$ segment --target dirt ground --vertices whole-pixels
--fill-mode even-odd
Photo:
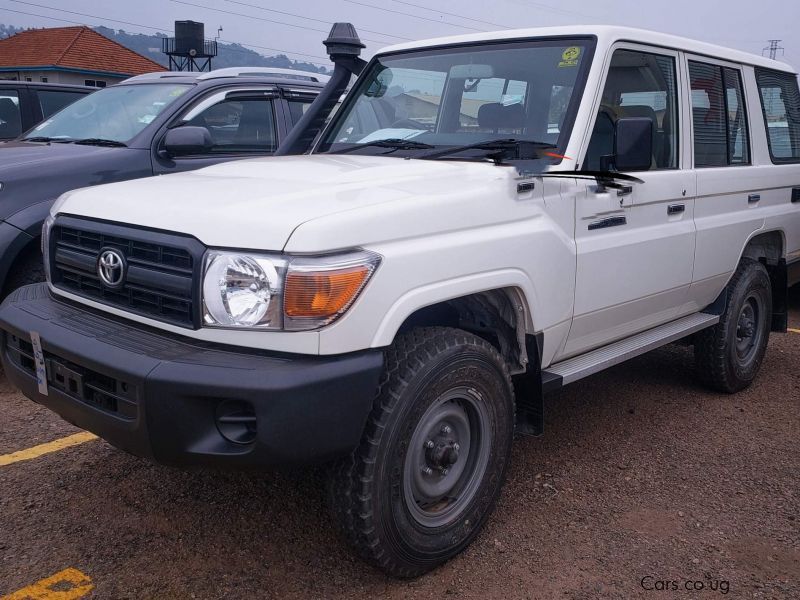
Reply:
[[[339,539],[324,510],[322,470],[272,473],[185,472],[149,464],[96,441],[0,468],[0,597],[68,568],[78,569],[95,587],[85,598],[119,599],[220,598],[567,598],[800,598],[800,333],[773,335],[760,377],[749,390],[731,397],[705,391],[692,378],[692,348],[671,345],[573,385],[547,402],[545,436],[517,441],[508,480],[496,512],[481,536],[465,553],[433,573],[414,581],[393,581],[353,558]],[[0,378],[0,456],[76,433],[76,429],[25,399]],[[791,328],[800,329],[800,289],[793,290]],[[40,596],[41,600],[77,598],[62,591],[62,596]]]

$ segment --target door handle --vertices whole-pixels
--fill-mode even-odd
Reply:
[[[672,216],[678,214],[685,212],[685,204],[674,204],[672,205],[668,205],[667,210],[668,215]]]
[[[613,227],[627,225],[627,220],[625,216],[618,216],[616,217],[611,217],[603,219],[593,222],[588,225],[588,229],[591,230],[603,229]]]
[[[748,197],[748,203],[753,204],[760,202],[761,198],[761,194],[750,194]]]

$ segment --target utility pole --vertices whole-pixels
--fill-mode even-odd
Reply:
[[[762,56],[765,52],[769,51],[769,57],[774,61],[777,57],[779,51],[783,55],[785,49],[779,45],[782,40],[777,39],[773,39],[768,41],[769,45],[762,50]]]

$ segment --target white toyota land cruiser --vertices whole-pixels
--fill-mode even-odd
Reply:
[[[699,379],[724,393],[743,389],[758,375],[770,332],[786,330],[787,288],[800,277],[800,96],[796,76],[786,64],[653,32],[604,27],[507,31],[411,43],[384,49],[365,65],[355,31],[339,24],[325,42],[336,65],[334,77],[277,154],[306,154],[228,163],[186,173],[67,192],[53,208],[42,235],[49,283],[18,289],[0,308],[5,373],[27,396],[124,450],[168,464],[231,467],[332,461],[330,495],[334,515],[359,554],[394,576],[416,576],[452,557],[474,539],[489,515],[504,481],[514,432],[541,433],[543,394],[661,345],[687,338],[693,343]],[[325,119],[353,72],[362,72],[342,106],[320,134]]]

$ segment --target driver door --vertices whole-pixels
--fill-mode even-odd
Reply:
[[[271,155],[276,149],[281,135],[285,135],[286,127],[284,120],[277,117],[279,93],[276,87],[247,89],[237,88],[218,91],[201,99],[188,110],[173,127],[193,126],[207,128],[214,144],[209,151],[185,156],[167,156],[163,151],[163,134],[159,139],[154,170],[156,175],[197,169],[236,159]]]
[[[577,255],[577,269],[574,318],[562,358],[579,354],[678,318],[692,280],[695,245],[694,202],[696,184],[690,168],[683,160],[685,153],[687,101],[680,89],[686,79],[678,52],[620,43],[614,50],[608,65],[602,96],[596,100],[596,121],[582,160],[582,170],[612,170],[616,121],[626,117],[648,118],[653,121],[654,142],[650,168],[632,174],[644,181],[625,190],[607,189],[590,180],[580,186],[576,201],[575,235]]]

